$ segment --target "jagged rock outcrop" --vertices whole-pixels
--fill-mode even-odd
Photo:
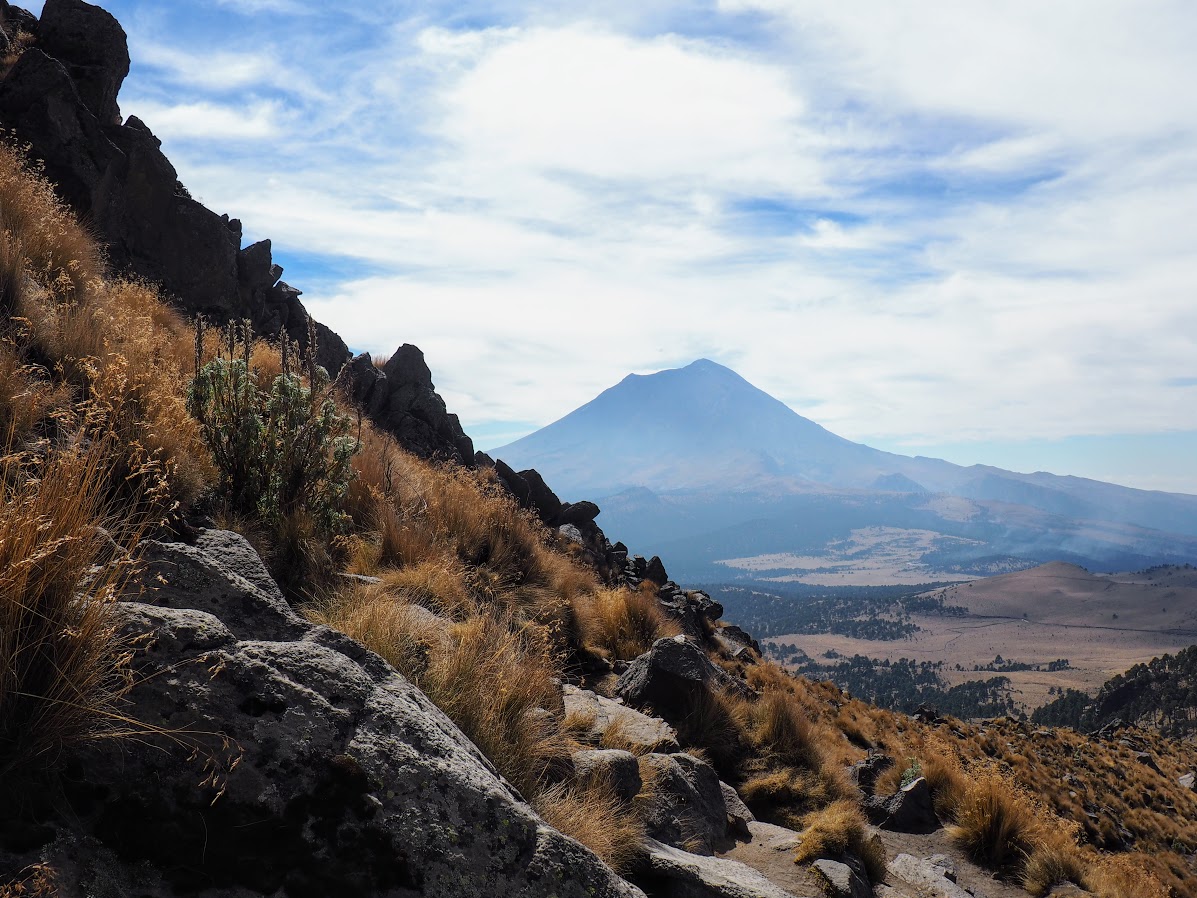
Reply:
[[[401,345],[381,369],[374,365],[369,355],[363,353],[351,360],[347,371],[350,392],[355,401],[376,424],[396,437],[401,446],[420,456],[454,461],[468,467],[475,467],[475,453],[472,442],[462,429],[458,417],[448,411],[444,400],[436,393],[430,370],[421,351],[412,344]]]
[[[301,293],[278,280],[283,270],[272,263],[268,241],[241,250],[241,223],[213,212],[191,197],[148,126],[134,115],[122,124],[116,97],[130,66],[125,31],[107,11],[81,0],[47,0],[34,30],[37,44],[26,50],[0,83],[0,122],[19,141],[27,143],[62,197],[95,231],[114,270],[156,282],[182,310],[218,321],[249,319],[259,333],[272,337],[284,333],[305,348],[309,341],[309,316],[298,298]],[[349,356],[344,342],[328,328],[317,324],[317,360],[334,377]]]
[[[562,502],[536,470],[530,469],[517,472],[504,462],[480,452],[475,454],[475,460],[479,467],[492,468],[500,484],[525,508],[535,513],[545,526],[556,529],[566,538],[581,545],[589,561],[606,581],[638,585],[641,578],[629,577],[627,567],[627,548],[620,543],[612,545],[595,521],[601,511],[595,503],[585,500],[574,503]]]
[[[636,896],[640,894],[579,845],[546,826],[459,731],[424,695],[379,658],[338,632],[306,623],[289,608],[250,547],[236,535],[208,531],[193,545],[152,543],[142,592],[116,608],[122,632],[132,643],[137,684],[128,697],[127,714],[156,728],[133,739],[85,746],[64,758],[60,811],[28,825],[21,855],[0,847],[0,863],[6,868],[44,861],[69,874],[70,895],[221,896],[433,895]]]

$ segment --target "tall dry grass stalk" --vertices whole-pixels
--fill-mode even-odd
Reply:
[[[103,271],[103,260],[96,243],[70,210],[55,194],[52,186],[39,169],[29,164],[24,149],[0,140],[0,233],[7,248],[0,256],[0,283],[4,288],[0,296],[7,306],[0,310],[12,313],[9,290],[15,285],[18,296],[30,278],[52,290],[63,300],[81,300]]]
[[[11,454],[0,465],[4,501],[0,509],[0,782],[12,771],[52,760],[64,745],[115,731],[114,702],[129,686],[121,669],[122,653],[115,641],[110,609],[131,571],[128,556],[99,528],[105,517],[103,454],[74,448],[31,470]]]

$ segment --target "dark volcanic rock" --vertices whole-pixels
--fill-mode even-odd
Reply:
[[[349,389],[354,399],[377,425],[391,433],[405,449],[423,457],[447,459],[472,468],[475,463],[475,454],[471,439],[463,432],[458,417],[448,412],[444,400],[436,393],[431,374],[421,351],[413,345],[403,344],[380,371],[366,354],[357,355],[348,365]]]
[[[571,525],[580,527],[593,521],[600,513],[600,509],[595,503],[585,500],[574,503],[563,503],[554,523],[558,526]]]
[[[669,579],[663,563],[659,557],[654,555],[647,563],[645,567],[644,578],[654,583],[659,587],[663,586],[667,583]]]
[[[916,833],[927,833],[938,829],[940,825],[934,809],[930,788],[925,778],[919,777],[892,795],[884,797],[878,796],[866,800],[865,807],[872,822],[885,829],[901,832]]]
[[[551,526],[557,523],[562,509],[562,503],[558,496],[551,490],[537,471],[532,468],[518,473],[528,487],[528,505],[540,518],[545,524]]]
[[[115,18],[99,7],[77,0],[46,0],[37,33],[38,43],[42,50],[66,65],[83,101],[102,124],[117,124],[121,119],[116,95],[131,66],[125,32]]]
[[[689,713],[704,693],[721,690],[747,697],[752,695],[751,689],[741,680],[732,677],[709,660],[704,651],[682,636],[658,639],[649,651],[636,658],[619,678],[615,688],[615,693],[632,707],[650,708],[671,723]]]
[[[50,862],[91,894],[154,896],[284,894],[295,898],[345,896],[639,896],[584,848],[543,824],[460,732],[425,696],[376,656],[340,633],[304,622],[287,607],[239,536],[203,533],[198,546],[156,545],[149,577],[174,576],[153,598],[169,597],[172,608],[127,601],[116,609],[122,633],[132,640],[137,684],[122,711],[162,729],[133,740],[100,742],[75,750],[62,760],[65,809],[61,816],[37,822],[41,835],[23,848],[0,843],[0,864]],[[202,609],[186,607],[189,594]]]
[[[894,762],[892,758],[880,752],[870,751],[865,759],[854,764],[849,769],[849,776],[865,796],[873,796],[875,785],[880,775],[893,766]]]
[[[122,125],[116,97],[129,66],[127,43],[122,27],[106,11],[80,0],[47,0],[37,27],[38,46],[26,50],[0,84],[0,123],[29,147],[62,198],[92,227],[114,270],[153,282],[183,311],[219,322],[249,319],[260,334],[271,337],[284,333],[304,347],[308,346],[309,317],[298,299],[299,292],[278,281],[282,271],[271,263],[269,243],[240,251],[241,224],[211,211],[190,196],[147,124],[132,116]],[[317,323],[317,359],[334,377],[349,356],[345,344],[330,330]]]
[[[651,784],[645,805],[641,809],[649,836],[662,842],[697,854],[710,855],[729,841],[729,819],[721,782],[711,766],[687,753],[673,754],[649,754],[641,759],[641,778]]]

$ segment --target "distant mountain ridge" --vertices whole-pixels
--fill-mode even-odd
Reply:
[[[1197,496],[1145,491],[1072,476],[1016,473],[985,465],[961,466],[937,459],[896,455],[847,440],[802,416],[726,367],[704,358],[681,368],[628,377],[560,420],[490,453],[516,468],[536,468],[563,497],[602,499],[604,527],[620,536],[687,556],[686,544],[702,534],[740,554],[752,554],[754,542],[778,552],[777,532],[817,508],[839,522],[821,534],[807,533],[800,547],[805,553],[818,549],[818,535],[834,539],[871,524],[901,529],[914,527],[980,543],[976,555],[1013,554],[1032,564],[1057,558],[1107,567],[1197,559]],[[714,543],[701,551],[710,562],[720,551]],[[686,572],[708,576],[709,569]]]

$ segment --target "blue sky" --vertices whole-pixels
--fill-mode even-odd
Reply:
[[[584,3],[510,2],[334,4],[293,0],[166,3],[148,0],[104,2],[129,32],[134,65],[120,104],[154,129],[193,195],[243,220],[248,238],[273,237],[277,257],[315,314],[359,348],[386,355],[404,341],[424,349],[440,391],[480,446],[494,446],[558,418],[625,376],[712,357],[836,433],[894,451],[1091,476],[1154,489],[1197,490],[1197,67],[1197,7],[1188,2],[921,0],[734,0]]]

